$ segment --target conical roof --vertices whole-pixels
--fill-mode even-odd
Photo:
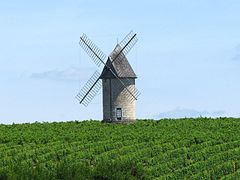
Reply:
[[[137,78],[137,77],[131,66],[128,61],[125,55],[122,52],[119,56],[118,54],[119,54],[121,52],[122,48],[118,43],[117,45],[113,51],[109,56],[105,66],[100,77],[100,78],[104,79],[105,78],[115,78],[115,77],[109,69],[109,68],[120,78]],[[117,54],[118,56],[117,58]]]

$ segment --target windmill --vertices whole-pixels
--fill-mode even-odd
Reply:
[[[82,105],[87,106],[94,97],[99,91],[102,86],[103,100],[103,121],[108,122],[132,122],[136,120],[135,109],[135,102],[140,94],[138,90],[135,87],[135,80],[137,77],[127,59],[126,56],[135,44],[136,44],[137,40],[136,33],[131,32],[119,43],[118,43],[114,49],[108,57],[103,53],[84,33],[80,38],[80,45],[92,59],[98,67],[103,66],[101,73],[97,71],[94,73],[77,95],[76,97]]]

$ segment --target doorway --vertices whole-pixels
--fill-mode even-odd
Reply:
[[[116,108],[116,116],[117,120],[122,120],[122,108]]]

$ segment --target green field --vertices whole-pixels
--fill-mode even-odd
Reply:
[[[140,120],[133,124],[108,124],[97,121],[78,121],[54,123],[44,123],[0,125],[0,179],[92,179],[202,179],[240,179],[240,119],[228,118],[220,118],[216,119],[204,118],[198,118],[196,119],[184,119],[172,120],[168,119],[156,121],[150,120]]]

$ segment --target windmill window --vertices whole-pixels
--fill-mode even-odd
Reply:
[[[116,116],[117,120],[122,120],[122,108],[116,108]]]

